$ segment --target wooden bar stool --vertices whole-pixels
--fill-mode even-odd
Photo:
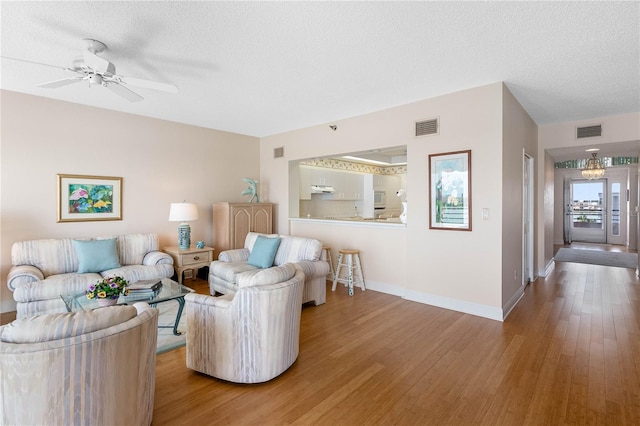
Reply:
[[[335,291],[338,282],[348,285],[349,289],[349,296],[353,296],[353,291],[354,285],[361,287],[362,291],[365,291],[365,285],[359,255],[359,250],[341,249],[339,251],[338,261],[333,281],[332,290]],[[346,268],[346,277],[342,278],[340,276],[342,267]]]
[[[329,276],[330,274],[330,280],[333,281],[335,277],[335,272],[332,260],[331,253],[331,248],[327,246],[323,246],[321,256],[321,260],[325,260],[329,263],[330,269]]]

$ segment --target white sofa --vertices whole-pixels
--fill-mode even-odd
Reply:
[[[19,319],[0,328],[0,425],[151,425],[154,403],[158,310],[144,303],[137,303],[133,306],[115,306],[88,311],[37,316]]]
[[[261,383],[272,379],[287,370],[298,357],[304,275],[299,266],[288,263],[280,266],[263,269],[252,275],[240,273],[237,292],[219,297],[190,293],[185,296],[187,317],[186,360],[187,367],[217,378],[238,383]]]
[[[273,266],[280,266],[286,263],[293,263],[301,268],[305,275],[302,303],[313,302],[316,306],[326,302],[326,277],[330,269],[329,264],[320,258],[322,250],[322,243],[315,239],[295,236],[281,235],[268,235],[251,232],[246,235],[244,248],[224,251],[219,254],[218,260],[211,263],[209,273],[210,293],[233,294],[238,290],[238,278],[241,274],[246,278],[263,270],[248,263],[250,254],[259,235],[270,237],[279,237],[281,241],[279,245],[274,259]]]
[[[121,276],[130,282],[146,279],[172,277],[174,272],[172,258],[167,254],[159,251],[157,234],[149,233],[99,237],[95,239],[77,239],[75,243],[73,239],[48,239],[17,242],[13,244],[11,254],[13,265],[8,275],[7,284],[17,304],[17,318],[47,313],[66,312],[66,307],[60,296],[64,294],[74,294],[83,292],[91,284],[95,283],[106,276]],[[117,253],[116,267],[96,272],[79,273],[80,262],[77,251],[77,244],[114,239]]]

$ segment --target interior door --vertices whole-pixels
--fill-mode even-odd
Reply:
[[[578,179],[571,181],[570,190],[570,202],[569,200],[571,241],[598,243],[603,244],[607,243],[607,179],[590,180]]]

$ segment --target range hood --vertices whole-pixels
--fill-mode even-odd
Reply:
[[[324,185],[311,185],[311,193],[331,193],[335,192],[335,190],[332,186]]]

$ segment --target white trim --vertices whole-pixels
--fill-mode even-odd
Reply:
[[[395,285],[379,282],[369,280],[365,280],[365,290],[371,290],[381,292],[383,293],[401,297],[403,296],[405,291],[404,288]]]
[[[520,300],[524,297],[524,287],[520,287],[507,303],[504,305],[502,310],[503,312],[503,320],[507,318],[507,317]]]
[[[408,290],[407,290],[403,298],[405,299],[452,310],[490,319],[502,322],[503,320],[503,310],[499,308],[494,307],[436,295]]]
[[[539,276],[543,277],[547,277],[555,267],[555,258],[552,258],[546,266],[544,270],[540,270],[539,272]]]

